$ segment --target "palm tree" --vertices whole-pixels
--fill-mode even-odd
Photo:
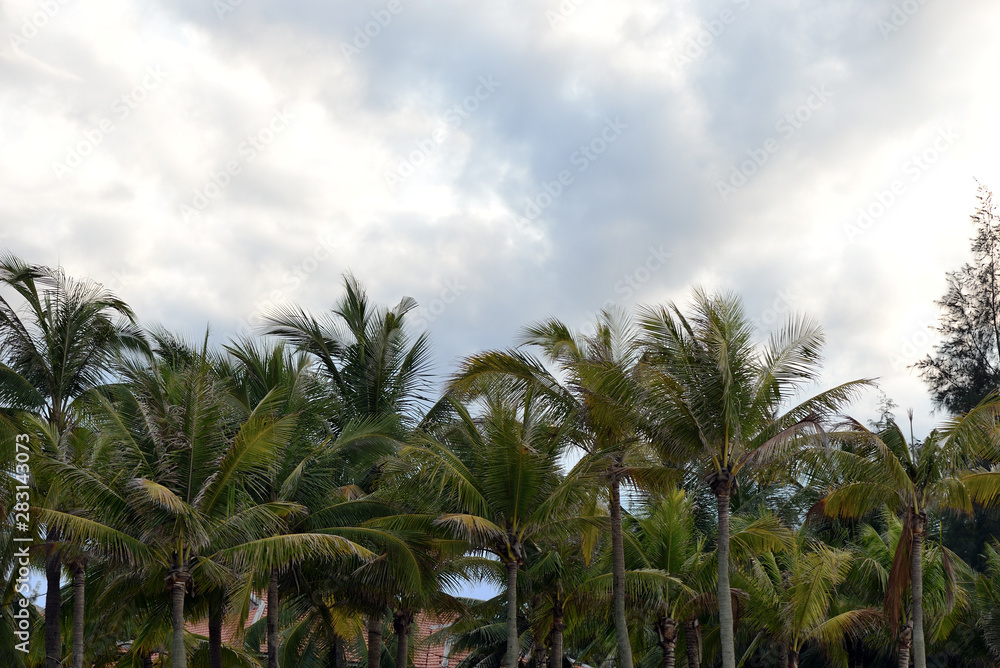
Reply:
[[[0,288],[10,289],[18,297],[16,301],[0,294],[0,404],[32,413],[44,420],[53,437],[49,441],[57,448],[48,454],[64,460],[68,437],[76,425],[71,404],[86,391],[105,382],[116,353],[123,348],[144,349],[145,343],[129,306],[98,284],[70,279],[62,270],[28,264],[12,254],[5,253],[0,256]],[[61,616],[60,584],[62,567],[58,533],[49,527],[47,531],[45,626],[46,667],[55,668],[61,664],[62,650],[60,622]],[[37,493],[51,508],[63,508],[63,489],[57,480],[49,480]],[[72,657],[72,668],[83,668],[83,618],[75,618]],[[75,571],[78,583],[82,577],[84,562],[81,558]],[[75,610],[82,610],[83,602],[78,600]],[[79,586],[76,591],[82,599],[83,589]]]
[[[639,513],[628,516],[625,526],[626,560],[629,575],[644,576],[649,582],[649,593],[646,606],[654,616],[658,643],[662,652],[663,668],[673,668],[680,623],[693,617],[694,604],[702,589],[696,580],[702,575],[705,558],[702,542],[696,533],[691,503],[681,488],[668,491],[658,498],[646,500]]]
[[[924,544],[922,560],[923,600],[925,627],[931,642],[941,642],[947,640],[963,616],[969,614],[972,594],[964,589],[961,583],[972,580],[971,570],[959,557],[938,542],[927,540]],[[861,524],[857,529],[857,535],[848,547],[855,555],[851,574],[841,591],[841,598],[854,601],[856,605],[884,605],[890,581],[890,574],[904,529],[903,521],[884,507],[876,518],[882,530],[877,530],[870,524]],[[883,610],[878,628],[868,635],[867,644],[876,649],[881,657],[888,659],[895,649],[897,666],[909,666],[912,649],[912,610],[900,607],[895,611],[900,616],[894,621],[888,618]],[[963,665],[972,657],[967,653],[963,653]]]
[[[625,599],[625,569],[623,548],[621,486],[627,484],[642,488],[661,488],[666,481],[666,470],[656,465],[642,435],[645,422],[642,389],[637,382],[635,371],[639,356],[636,332],[629,316],[617,311],[604,309],[595,322],[592,336],[576,333],[558,319],[551,319],[526,327],[521,342],[540,351],[544,360],[557,367],[558,377],[549,371],[542,361],[519,350],[486,352],[469,358],[456,373],[454,387],[461,389],[481,378],[505,377],[535,386],[556,413],[573,425],[572,443],[586,454],[570,474],[581,482],[586,478],[602,484],[607,491],[612,545],[612,577],[617,660],[623,668],[633,668]]]
[[[685,316],[676,304],[646,308],[640,321],[645,332],[643,373],[651,413],[655,418],[664,459],[668,465],[684,468],[706,481],[716,498],[718,519],[718,598],[723,668],[735,668],[734,624],[729,575],[729,536],[730,500],[741,476],[761,473],[799,448],[801,438],[819,433],[822,420],[836,413],[869,382],[853,381],[806,399],[782,413],[781,409],[800,389],[818,379],[823,336],[818,326],[804,318],[792,319],[763,345],[754,343],[754,328],[739,299],[731,294],[712,296],[697,289],[690,316]]]
[[[982,631],[985,643],[994,660],[1000,658],[1000,545],[994,540],[994,544],[987,545],[985,552],[986,567],[983,573],[976,575],[974,592],[978,615],[977,624]]]
[[[458,415],[459,421],[443,438],[431,433],[415,433],[412,443],[386,464],[386,474],[395,478],[394,485],[406,484],[411,490],[436,498],[446,510],[436,522],[470,544],[474,552],[495,556],[506,567],[506,667],[517,668],[520,651],[518,639],[518,569],[524,562],[527,543],[547,533],[564,531],[566,525],[557,526],[568,506],[569,484],[559,475],[559,458],[566,444],[567,424],[556,420],[531,389],[523,393],[493,386],[484,388],[477,397],[482,413],[477,419],[453,397],[446,398]]]
[[[165,583],[170,596],[173,632],[170,655],[173,668],[184,668],[187,662],[184,634],[184,598],[191,584],[200,582],[204,590],[225,589],[228,582],[245,572],[279,567],[303,559],[369,555],[369,551],[345,538],[320,534],[274,535],[286,517],[302,511],[302,507],[290,502],[252,503],[246,490],[246,476],[267,467],[289,438],[295,425],[292,417],[272,418],[272,412],[282,396],[270,394],[234,425],[228,418],[224,387],[214,373],[206,350],[198,354],[164,339],[159,360],[131,360],[122,365],[125,384],[94,397],[95,420],[120,451],[119,473],[113,485],[92,477],[85,471],[50,460],[47,465],[89,498],[94,519],[48,509],[41,516],[75,543],[92,542],[104,552],[133,561],[145,569],[145,577]]]
[[[972,515],[975,503],[990,505],[1000,496],[1000,471],[972,469],[982,458],[996,453],[998,440],[997,421],[1000,416],[1000,399],[989,397],[969,413],[951,418],[920,442],[911,437],[909,442],[896,422],[889,418],[877,434],[852,419],[846,423],[846,429],[835,436],[844,446],[829,453],[819,453],[817,461],[827,460],[845,481],[822,500],[824,512],[831,517],[863,517],[885,505],[903,521],[902,535],[895,552],[885,600],[886,613],[893,630],[897,630],[904,593],[910,589],[912,629],[906,628],[904,633],[911,634],[914,668],[926,668],[926,655],[923,595],[922,550],[927,531],[928,513],[948,509]]]
[[[319,370],[330,382],[330,399],[336,410],[328,417],[334,431],[353,421],[394,421],[393,434],[399,440],[418,423],[423,390],[427,389],[430,349],[426,334],[411,339],[405,328],[406,315],[418,305],[412,298],[405,297],[392,309],[372,305],[361,283],[349,274],[344,277],[345,293],[328,314],[316,317],[299,307],[277,308],[265,318],[264,332],[284,339],[312,356]],[[369,625],[369,660],[377,663],[380,654],[382,613],[373,610]],[[379,472],[374,467],[365,479],[360,482],[366,493],[373,490]]]
[[[810,643],[835,651],[845,637],[863,635],[865,630],[875,625],[880,619],[879,610],[872,608],[852,609],[841,606],[842,592],[838,589],[846,582],[855,558],[852,551],[834,548],[807,536],[801,528],[791,549],[779,554],[768,552],[757,557],[755,569],[746,569],[753,605],[748,612],[747,625],[760,629],[778,644],[782,668],[797,668],[801,652]]]
[[[591,614],[598,601],[605,607],[608,596],[594,596],[591,587],[596,576],[600,573],[603,566],[600,559],[600,530],[596,527],[586,527],[575,535],[556,536],[537,541],[529,554],[525,569],[533,603],[529,620],[532,639],[538,653],[543,653],[548,638],[548,668],[561,668],[565,655],[565,634],[568,626],[576,622],[583,616]],[[584,512],[592,516],[597,516],[596,508],[587,506],[596,505],[597,497],[587,498]]]
[[[219,369],[243,417],[251,416],[255,408],[272,397],[279,396],[281,400],[272,404],[271,416],[276,419],[291,417],[295,419],[295,427],[290,437],[275,454],[266,468],[254,472],[249,489],[255,503],[298,502],[324,494],[324,487],[334,482],[329,477],[312,475],[306,471],[310,464],[316,465],[319,448],[326,447],[325,404],[321,386],[307,368],[307,358],[303,355],[293,355],[282,343],[262,344],[245,337],[225,347],[229,357],[219,361]],[[268,668],[278,668],[280,591],[279,580],[282,569],[276,565],[266,573],[267,607],[267,654]],[[213,665],[220,656],[222,614],[219,608],[210,620]],[[297,533],[286,521],[280,530],[283,534]],[[367,437],[367,433],[351,434],[361,440]],[[239,620],[245,621],[245,608],[240,611]],[[319,485],[321,489],[305,489],[311,485]]]
[[[428,389],[429,360],[430,350],[426,334],[412,340],[405,327],[407,314],[417,306],[413,299],[405,297],[392,309],[373,306],[363,287],[352,275],[344,278],[345,293],[328,315],[317,317],[298,307],[278,308],[266,318],[265,333],[286,340],[313,357],[319,370],[331,383],[330,392],[336,411],[328,417],[335,428],[354,420],[395,419],[397,436],[401,437],[419,422],[423,392]]]

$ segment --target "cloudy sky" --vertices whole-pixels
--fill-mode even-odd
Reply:
[[[299,302],[313,309],[328,308],[339,292],[340,274],[351,270],[385,303],[410,294],[422,304],[421,324],[431,332],[441,373],[461,354],[511,343],[521,325],[552,314],[581,325],[603,305],[686,300],[693,285],[737,291],[764,328],[790,308],[814,315],[828,332],[825,384],[875,375],[899,404],[916,408],[919,430],[933,423],[924,385],[906,367],[928,351],[944,274],[967,260],[977,180],[1000,188],[1000,137],[997,130],[1000,4],[989,0],[844,0],[833,2],[794,0],[515,0],[493,3],[404,0],[341,2],[254,0],[0,0],[0,244],[32,262],[54,264],[112,286],[143,318],[195,336],[209,324],[221,340],[252,321],[270,303]],[[869,418],[874,398],[856,408]]]

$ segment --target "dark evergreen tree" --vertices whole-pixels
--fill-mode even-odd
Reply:
[[[984,397],[1000,388],[1000,218],[992,201],[992,191],[980,184],[977,209],[971,218],[977,229],[972,245],[973,260],[947,276],[948,290],[938,303],[943,311],[938,329],[943,339],[933,352],[915,365],[929,386],[935,404],[953,414],[965,413],[975,407]]]

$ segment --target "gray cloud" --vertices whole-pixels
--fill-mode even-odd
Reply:
[[[524,323],[554,313],[578,324],[604,304],[686,299],[691,284],[734,289],[746,296],[748,313],[762,315],[793,286],[799,296],[791,306],[813,313],[828,330],[829,379],[877,374],[901,403],[929,412],[925,390],[899,359],[918,354],[921,326],[935,317],[933,301],[943,291],[943,273],[965,259],[975,178],[998,184],[992,81],[1000,51],[985,32],[1000,10],[984,0],[953,6],[931,0],[893,25],[895,1],[826,3],[758,0],[586,2],[551,26],[560,3],[525,0],[486,6],[455,2],[424,3],[378,0],[348,4],[225,0],[221,14],[213,3],[73,0],[24,44],[0,46],[0,226],[4,245],[34,261],[54,263],[114,285],[145,317],[197,336],[209,322],[222,339],[274,300],[297,301],[317,310],[333,303],[342,273],[351,269],[384,302],[409,294],[440,312],[423,311],[443,372],[455,357],[484,347],[508,345]],[[844,229],[897,178],[907,189],[863,235],[852,239]],[[952,128],[960,137],[913,181],[905,170],[906,161],[931,146],[938,128]],[[107,119],[115,125],[69,174],[53,168]],[[3,34],[18,33],[37,5],[21,0],[3,6]],[[283,110],[293,118],[249,157],[241,148]],[[474,95],[484,76],[501,84],[457,121],[447,113]],[[152,66],[166,72],[162,82],[131,99]],[[385,174],[418,159],[412,174],[390,188]],[[723,200],[718,191],[736,168],[746,180]],[[217,189],[192,220],[180,208]],[[598,141],[609,120],[625,127],[612,141]],[[816,88],[831,95],[807,108]],[[652,251],[670,258],[646,265]]]

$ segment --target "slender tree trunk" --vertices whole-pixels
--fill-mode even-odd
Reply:
[[[381,659],[382,639],[382,620],[380,616],[371,616],[368,620],[367,634],[368,636],[368,646],[367,650],[368,658],[368,668],[379,668]]]
[[[779,668],[788,668],[789,662],[789,648],[787,643],[783,640],[779,640],[779,646],[778,650],[779,654]]]
[[[912,643],[912,627],[911,622],[908,622],[901,627],[898,643],[898,668],[909,668],[909,662]]]
[[[687,652],[688,668],[699,668],[701,662],[700,651],[700,637],[699,621],[695,619],[685,621],[685,644]]]
[[[625,572],[620,491],[618,478],[613,475],[610,486],[610,514],[613,560],[613,580],[614,614],[616,641],[618,650],[617,663],[618,668],[633,668],[633,660],[627,624],[625,604]],[[735,668],[735,666],[728,666],[727,668]]]
[[[864,646],[860,640],[856,640],[853,645],[853,651],[852,664],[853,668],[864,668]]]
[[[343,642],[339,635],[334,635],[334,668],[345,668],[345,655]]]
[[[563,611],[562,600],[557,597],[553,609],[553,624],[550,643],[549,668],[562,668],[563,662],[563,636],[565,625],[563,618]]]
[[[326,668],[341,668],[337,664],[337,649],[339,645],[335,637],[333,640],[333,647],[331,647],[329,652],[326,653]]]
[[[266,623],[267,631],[268,668],[278,668],[278,650],[279,640],[278,636],[279,608],[280,604],[278,582],[278,572],[277,568],[271,568],[267,596],[267,619]]]
[[[224,622],[224,603],[221,596],[213,595],[209,603],[209,658],[210,668],[222,668],[223,663],[222,652],[222,633]]]
[[[61,559],[56,545],[50,545],[45,564],[46,578],[45,621],[44,619],[45,636],[46,668],[60,668],[62,656],[61,625]],[[52,543],[58,540],[58,534],[50,528],[46,540]]]
[[[799,652],[791,648],[789,651],[788,668],[798,668],[799,664]]]
[[[141,658],[143,668],[153,668],[152,654],[144,654]]]
[[[171,655],[171,668],[187,668],[184,638],[184,601],[187,583],[189,578],[186,574],[177,574],[172,579],[172,625],[173,631]]]
[[[408,642],[413,616],[408,610],[399,610],[394,613],[393,618],[393,627],[397,642],[396,655],[396,668],[407,668],[408,664]]]
[[[74,563],[72,570],[73,576],[74,599],[73,634],[72,653],[72,668],[83,668],[84,654],[85,624],[85,562]]]
[[[657,622],[657,631],[660,645],[662,652],[663,668],[675,668],[676,656],[677,624],[675,620],[665,616],[661,616]]]
[[[718,511],[718,605],[719,609],[722,668],[736,668],[734,638],[734,619],[729,578],[730,528],[730,486],[728,476],[716,491]]]
[[[545,668],[545,648],[541,643],[536,643],[533,650],[534,662],[535,668]]]
[[[519,642],[517,624],[517,575],[518,565],[516,561],[511,561],[506,564],[507,570],[507,605],[506,628],[507,634],[505,664],[507,668],[517,668],[519,653]]]
[[[926,668],[926,659],[923,620],[922,597],[922,561],[923,527],[922,522],[918,519],[918,526],[914,531],[912,539],[911,564],[912,621],[913,625],[912,640],[913,668]]]

